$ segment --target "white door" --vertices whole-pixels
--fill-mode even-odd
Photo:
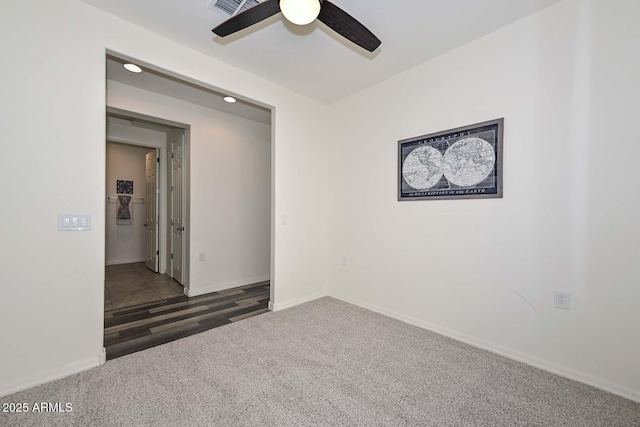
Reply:
[[[158,230],[158,186],[159,182],[157,178],[158,151],[157,149],[146,154],[146,186],[145,203],[146,207],[145,224],[145,266],[149,269],[155,272],[159,272],[158,263],[159,259]]]
[[[172,277],[179,283],[184,285],[184,264],[185,242],[185,223],[184,219],[186,208],[184,170],[184,162],[185,142],[184,133],[175,137],[171,143],[172,158],[171,177],[171,231],[172,241],[171,245],[172,251]]]

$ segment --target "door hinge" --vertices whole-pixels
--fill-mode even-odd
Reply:
[[[160,159],[161,158],[157,157],[157,163],[160,163]]]
[[[174,257],[174,254],[171,254],[171,259],[175,258]]]
[[[172,153],[171,156],[172,159],[174,159],[174,153]]]
[[[159,255],[159,251],[156,251],[156,254]]]

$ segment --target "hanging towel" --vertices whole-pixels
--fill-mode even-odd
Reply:
[[[118,198],[118,203],[116,219],[116,223],[119,225],[132,225],[132,213],[129,207],[131,200],[131,196],[119,195]]]

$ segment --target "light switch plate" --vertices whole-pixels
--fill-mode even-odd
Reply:
[[[86,231],[91,230],[92,223],[90,214],[58,214],[58,231]]]

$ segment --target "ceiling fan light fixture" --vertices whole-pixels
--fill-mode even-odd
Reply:
[[[138,66],[134,64],[130,63],[125,63],[127,64],[123,64],[123,67],[129,71],[135,73],[141,73],[142,71],[142,69]]]
[[[213,33],[220,37],[225,37],[252,26],[282,12],[286,19],[297,25],[308,25],[316,19],[341,36],[368,51],[373,52],[380,46],[381,42],[372,32],[361,23],[346,12],[328,0],[262,0],[256,5],[250,7],[212,29]]]
[[[306,25],[314,21],[319,15],[321,6],[319,0],[280,0],[280,8],[285,18],[294,24],[299,25]]]

